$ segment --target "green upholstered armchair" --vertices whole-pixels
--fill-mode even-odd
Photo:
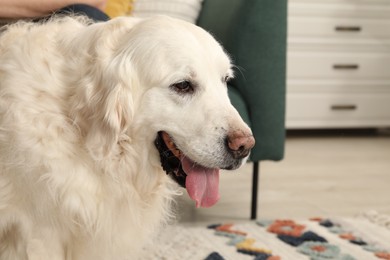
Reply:
[[[285,116],[285,91],[286,57],[287,0],[205,0],[197,24],[214,35],[231,56],[233,63],[237,66],[236,77],[229,85],[229,94],[231,101],[243,118],[251,127],[256,140],[256,144],[252,151],[250,159],[253,163],[253,175],[251,219],[255,219],[257,211],[257,197],[259,166],[259,162],[263,160],[282,160],[284,153],[285,130],[284,126]]]

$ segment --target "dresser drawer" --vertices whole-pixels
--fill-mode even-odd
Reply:
[[[288,37],[288,51],[307,52],[322,52],[327,51],[331,52],[354,53],[390,53],[390,38],[363,39],[345,38],[306,38]]]
[[[322,1],[304,0],[289,0],[288,15],[292,17],[295,16],[320,17],[358,18],[381,19],[389,19],[390,7],[390,1],[386,0],[361,0],[357,1],[345,0],[326,0]]]
[[[294,16],[289,18],[289,26],[288,33],[290,37],[330,37],[345,38],[362,39],[383,38],[390,37],[390,19],[366,19],[333,17],[298,17]],[[390,9],[389,11],[389,18],[390,18]]]
[[[299,79],[295,80],[291,79],[287,79],[287,89],[289,93],[299,94],[300,93],[309,93],[314,94],[331,93],[337,95],[339,93],[342,95],[346,93],[361,94],[365,94],[369,93],[377,95],[385,94],[390,93],[390,80],[365,80],[357,79],[359,80],[339,79],[331,79],[327,80],[321,79],[314,79],[310,80],[304,79]],[[388,102],[390,103],[390,99]]]
[[[307,52],[295,52],[291,51],[288,53],[287,64],[287,74],[289,79],[298,79],[302,78],[309,79],[316,79],[320,78],[325,79],[368,79],[383,80],[390,79],[390,53],[361,53],[357,54],[353,53],[345,53]]]
[[[286,124],[289,129],[298,127],[296,126],[307,127],[351,127],[386,126],[390,126],[390,93],[380,95],[366,94],[351,94],[347,93],[334,95],[335,94],[287,94],[287,120]]]

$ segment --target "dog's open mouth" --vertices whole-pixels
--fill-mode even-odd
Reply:
[[[161,165],[166,172],[168,174],[180,185],[186,188],[189,195],[196,203],[196,207],[212,207],[219,199],[219,168],[207,168],[195,162],[189,158],[180,150],[179,150],[169,134],[165,132],[159,132],[155,141],[155,144],[160,154]]]

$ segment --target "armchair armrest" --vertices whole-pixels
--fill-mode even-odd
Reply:
[[[247,112],[240,108],[236,107],[245,119],[246,113],[256,140],[256,145],[252,150],[251,161],[270,160],[279,160],[283,158],[284,152],[285,129],[284,125],[285,117],[286,53],[287,7],[287,0],[205,0],[202,10],[198,20],[198,25],[211,32],[222,44],[230,54],[234,63],[239,69],[236,73],[236,77],[231,84],[239,94],[246,105]]]

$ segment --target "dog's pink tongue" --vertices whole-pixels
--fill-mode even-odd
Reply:
[[[196,203],[196,207],[210,207],[214,205],[219,199],[219,169],[215,169],[207,168],[198,165],[192,161],[185,157],[182,157],[182,166],[187,175],[186,180],[186,188],[189,195]]]

